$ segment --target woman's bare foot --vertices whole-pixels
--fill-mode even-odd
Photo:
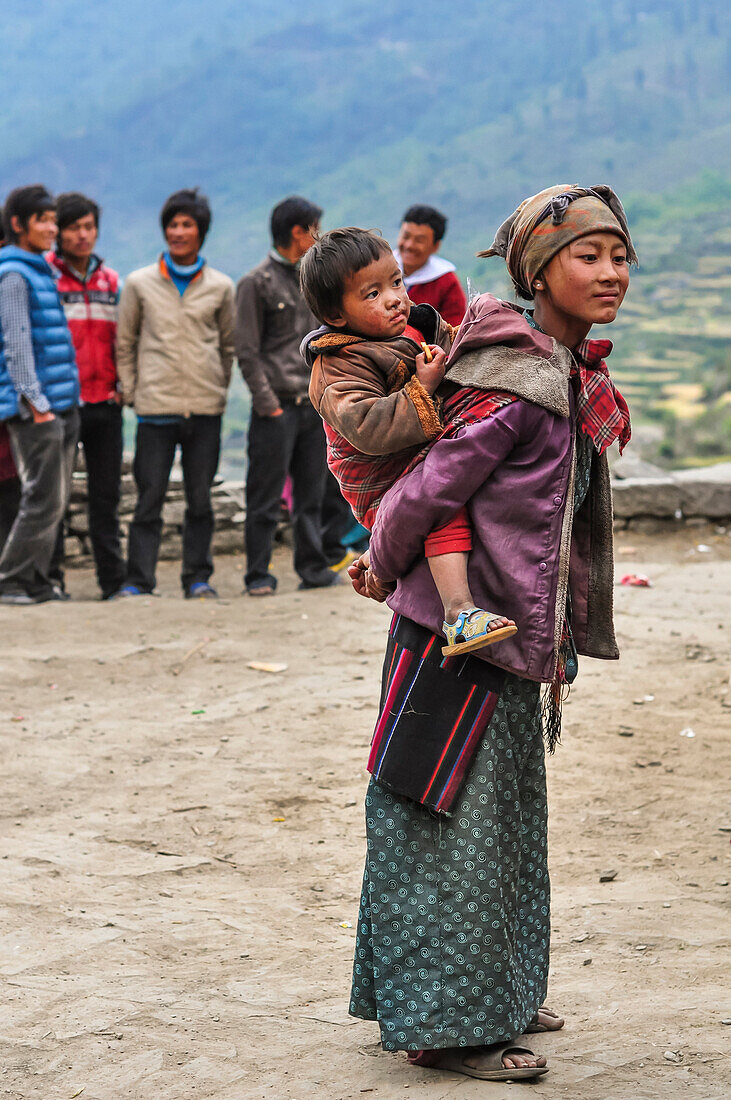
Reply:
[[[538,1010],[537,1015],[531,1022],[526,1029],[526,1034],[557,1031],[563,1028],[565,1021],[556,1012],[544,1006]]]
[[[504,1054],[502,1058],[503,1067],[507,1069],[514,1068],[518,1069],[542,1067],[546,1067],[547,1061],[545,1056],[531,1055],[525,1054]],[[478,1049],[464,1058],[464,1063],[474,1069],[488,1069],[489,1051],[482,1051]]]

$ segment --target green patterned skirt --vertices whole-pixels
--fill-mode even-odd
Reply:
[[[371,781],[366,797],[367,851],[356,943],[350,1014],[379,1022],[383,1049],[417,1051],[509,1041],[522,1034],[544,1000],[547,983],[550,931],[550,891],[547,864],[547,811],[539,684],[506,674],[503,691],[450,819],[436,816],[417,803],[394,794]]]

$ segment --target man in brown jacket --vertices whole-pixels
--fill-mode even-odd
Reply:
[[[130,274],[121,295],[118,327],[117,364],[124,403],[134,406],[138,421],[134,467],[138,498],[129,533],[127,577],[119,596],[135,596],[153,592],[161,531],[161,513],[176,449],[180,445],[186,503],[183,531],[182,585],[186,598],[215,598],[217,594],[209,582],[214,568],[210,550],[214,524],[210,490],[218,466],[222,418],[233,361],[234,288],[231,278],[209,267],[199,252],[212,219],[208,200],[196,190],[178,191],[167,200],[160,215],[167,248],[155,263]]]
[[[236,352],[241,371],[252,396],[252,412],[249,430],[245,538],[247,561],[245,585],[250,596],[273,595],[277,582],[269,567],[283,486],[288,472],[293,478],[293,502],[294,565],[304,588],[328,587],[339,580],[330,569],[323,549],[322,512],[327,473],[323,426],[308,397],[310,372],[299,353],[300,341],[317,324],[301,294],[299,284],[299,261],[313,242],[313,233],[318,227],[323,210],[299,196],[291,196],[274,207],[271,216],[272,249],[264,261],[241,279],[237,287]]]

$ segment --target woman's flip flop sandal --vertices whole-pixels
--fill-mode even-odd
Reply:
[[[474,607],[461,612],[454,623],[444,622],[442,630],[447,642],[442,648],[442,656],[449,657],[479,649],[511,636],[517,632],[517,626],[512,622],[505,626],[490,630],[489,624],[505,617]]]
[[[479,1052],[485,1057],[484,1068],[477,1069],[466,1064],[464,1059],[474,1052],[469,1049],[444,1051],[435,1068],[443,1069],[486,1081],[509,1081],[525,1080],[546,1074],[549,1067],[504,1067],[502,1060],[504,1056],[521,1055],[535,1056],[534,1052],[527,1048],[511,1043],[494,1045]]]

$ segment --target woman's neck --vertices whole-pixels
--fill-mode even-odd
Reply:
[[[553,337],[560,343],[571,349],[575,348],[587,337],[592,325],[581,319],[569,315],[557,309],[552,303],[541,298],[536,298],[534,310],[534,320],[546,334]]]

